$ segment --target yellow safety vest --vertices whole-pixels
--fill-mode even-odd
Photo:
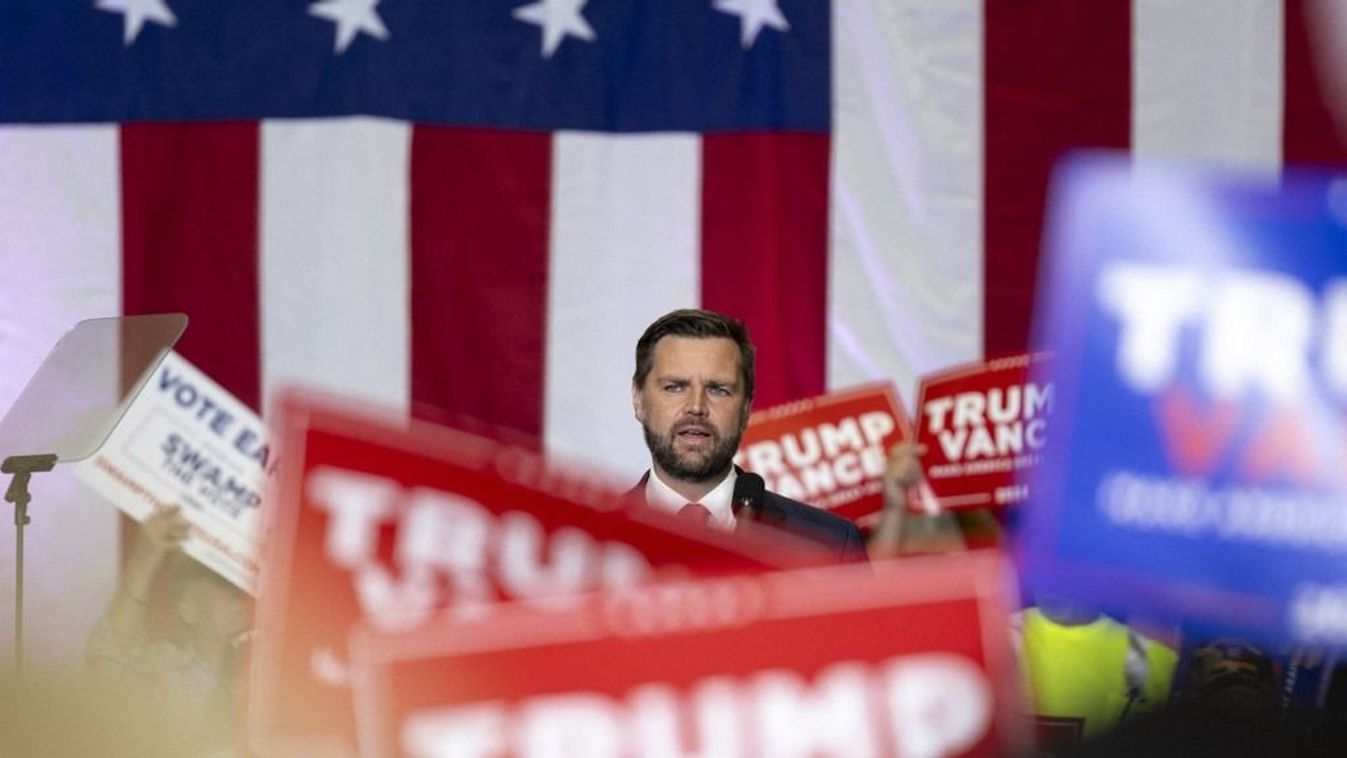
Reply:
[[[1167,701],[1177,660],[1176,652],[1133,631],[1105,615],[1083,624],[1058,623],[1034,607],[1023,611],[1021,620],[1020,655],[1021,671],[1029,690],[1041,746],[1053,752],[1110,730],[1125,719],[1163,705]]]

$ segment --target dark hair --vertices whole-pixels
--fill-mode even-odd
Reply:
[[[636,344],[634,382],[637,387],[642,387],[652,368],[655,346],[665,336],[674,336],[704,339],[715,338],[724,338],[732,340],[738,348],[740,357],[739,367],[746,398],[752,399],[755,387],[754,368],[755,350],[743,322],[725,315],[704,309],[679,309],[661,316],[647,328]]]

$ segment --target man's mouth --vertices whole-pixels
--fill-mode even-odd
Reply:
[[[686,441],[692,441],[709,440],[713,436],[710,430],[698,427],[686,427],[677,431],[675,436]]]

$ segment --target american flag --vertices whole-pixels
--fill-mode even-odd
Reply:
[[[1107,147],[1276,174],[1285,162],[1335,160],[1342,154],[1313,63],[1306,4],[1297,0],[834,0],[125,0],[5,0],[0,6],[0,408],[8,405],[56,337],[80,317],[182,310],[193,319],[179,350],[245,401],[262,408],[278,387],[300,382],[375,400],[426,417],[465,415],[540,436],[549,448],[636,477],[646,458],[627,395],[634,342],[646,323],[669,309],[699,304],[744,318],[760,348],[758,407],[888,377],[910,404],[919,375],[962,362],[1020,351],[1027,345],[1048,176],[1055,157],[1073,147]],[[85,516],[78,526],[48,527],[50,551],[75,550],[53,532],[99,529]],[[50,605],[51,618],[80,613],[79,601]],[[98,549],[80,549],[82,566],[110,561]]]

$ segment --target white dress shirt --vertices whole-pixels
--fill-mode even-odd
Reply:
[[[656,471],[652,468],[645,487],[645,499],[649,505],[675,514],[690,502],[695,502],[706,508],[711,514],[708,523],[721,530],[731,531],[737,526],[732,507],[732,499],[737,472],[732,466],[729,473],[718,485],[699,500],[691,501],[679,494],[661,479]]]

